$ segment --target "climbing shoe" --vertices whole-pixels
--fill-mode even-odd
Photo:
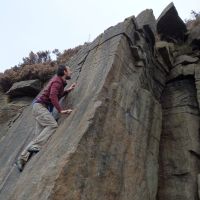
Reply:
[[[32,153],[36,153],[40,151],[40,149],[38,147],[34,146],[28,148],[28,152]]]
[[[21,159],[18,159],[16,163],[18,169],[21,173],[23,170],[25,165],[25,161]]]

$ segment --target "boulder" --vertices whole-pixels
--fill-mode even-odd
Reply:
[[[197,63],[199,59],[198,57],[194,57],[187,55],[182,55],[177,57],[176,58],[174,64],[174,66],[179,65],[179,64],[186,65],[194,63]]]
[[[7,93],[9,96],[13,98],[14,97],[20,97],[27,96],[34,97],[38,94],[41,89],[41,82],[38,80],[30,80],[26,81],[22,81],[14,83],[12,87],[11,87]]]
[[[157,30],[158,34],[160,34],[162,40],[171,41],[171,42],[178,41],[184,41],[186,30],[187,32],[186,26],[179,16],[175,7],[173,3],[170,3],[164,10],[161,14],[157,20]]]

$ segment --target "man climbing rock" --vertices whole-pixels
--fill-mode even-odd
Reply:
[[[56,75],[52,78],[48,84],[42,91],[35,99],[33,105],[33,115],[36,121],[35,133],[35,137],[27,146],[22,152],[17,161],[17,166],[20,172],[21,171],[22,171],[25,165],[33,153],[35,153],[39,152],[43,144],[47,143],[46,142],[55,131],[58,126],[57,122],[56,121],[52,115],[51,112],[54,106],[60,114],[69,114],[73,111],[70,109],[62,109],[59,103],[59,99],[64,96],[68,94],[70,92],[75,88],[75,83],[71,85],[68,89],[64,90],[64,89],[66,85],[66,80],[70,79],[71,77],[71,73],[70,68],[64,65],[59,65],[57,71],[57,75]]]

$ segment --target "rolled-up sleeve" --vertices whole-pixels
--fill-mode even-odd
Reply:
[[[51,102],[53,105],[58,111],[60,113],[62,109],[59,103],[58,94],[62,86],[61,83],[57,82],[53,82],[51,86],[50,93],[50,98]]]

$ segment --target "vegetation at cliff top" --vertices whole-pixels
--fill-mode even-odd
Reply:
[[[200,25],[200,12],[195,12],[197,11],[192,10],[190,14],[191,14],[191,18],[190,19],[186,19],[184,20],[188,29],[191,29],[196,26]]]
[[[24,57],[23,59],[23,63],[21,63],[7,70],[3,73],[0,73],[0,85],[3,90],[3,91],[7,91],[15,82],[26,80],[37,79],[41,80],[42,83],[44,83],[49,79],[50,79],[55,72],[58,65],[60,64],[64,64],[74,55],[75,55],[82,46],[81,45],[74,48],[65,50],[64,51],[63,53],[60,53],[58,49],[56,49],[51,52],[56,55],[56,60],[52,60],[50,55],[51,53],[50,51],[40,51],[36,53],[32,52],[33,51],[30,52],[28,57]]]

